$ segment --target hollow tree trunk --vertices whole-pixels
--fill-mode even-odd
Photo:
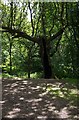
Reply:
[[[44,78],[48,79],[51,78],[52,78],[52,70],[49,60],[49,55],[47,54],[49,54],[47,50],[45,38],[42,38],[42,43],[40,47],[41,52],[40,50],[41,54],[40,52],[42,61],[44,73]]]

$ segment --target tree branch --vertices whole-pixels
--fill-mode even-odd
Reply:
[[[45,10],[44,1],[41,5],[41,21],[43,33],[43,36],[46,36],[46,32],[45,23]]]
[[[62,28],[55,34],[48,39],[51,41],[63,34],[64,31],[67,26],[66,24],[66,26]]]
[[[37,23],[35,35],[36,37],[38,29],[38,24],[40,20],[40,14],[37,21]]]
[[[56,46],[54,51],[51,55],[51,57],[57,52],[60,41],[62,37],[62,35],[61,35],[58,40],[56,44]]]
[[[35,37],[30,36],[26,34],[26,33],[21,31],[17,29],[16,31],[16,29],[12,29],[8,27],[2,26],[2,30],[3,29],[5,30],[1,32],[8,32],[14,36],[14,39],[16,36],[16,38],[20,37],[25,38],[33,42],[38,43],[38,39]]]
[[[30,11],[31,22],[32,30],[32,37],[34,34],[34,28],[33,21],[32,10],[30,4],[30,2],[28,2],[28,6]]]
[[[60,17],[62,26],[64,25],[64,21],[63,16],[64,18],[63,14],[64,16],[64,3],[62,3],[61,6],[61,13]]]
[[[11,2],[10,5],[10,19],[11,17],[10,24],[11,29],[13,25],[13,2]]]

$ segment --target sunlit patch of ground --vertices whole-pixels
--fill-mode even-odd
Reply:
[[[79,112],[78,105],[79,105],[78,100],[78,94],[79,92],[75,85],[70,85],[67,83],[57,80],[50,79],[50,80],[41,79],[35,80],[28,79],[24,80],[16,80],[10,79],[12,80],[3,79],[2,86],[2,97],[3,101],[1,101],[2,105],[2,117],[5,118],[25,118],[29,119],[30,118],[34,118],[34,120],[40,120],[38,119],[45,120],[49,118],[65,118],[69,120],[79,119],[79,115],[78,117]]]

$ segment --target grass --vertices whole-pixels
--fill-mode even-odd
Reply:
[[[0,73],[0,78],[3,78],[1,77],[6,78],[15,78],[13,79],[18,78],[25,78],[23,79],[28,78],[27,75],[23,75],[23,74],[18,76],[14,75],[10,75],[7,73],[2,73],[1,75]],[[79,79],[71,78],[62,78],[62,80],[70,84],[72,84],[76,86],[77,86]],[[31,74],[31,78],[39,78],[36,73],[35,74]],[[40,77],[40,79],[41,79],[41,78]]]
[[[73,85],[77,86],[79,79],[71,78],[64,78],[61,80],[63,80],[69,83],[69,84],[73,84]]]
[[[15,78],[13,79],[17,78],[21,78],[26,79],[27,78],[28,80],[28,74],[21,73],[18,75],[11,75],[7,73],[2,73],[0,76],[1,79],[2,77],[5,78]],[[34,78],[41,78],[38,76],[42,76],[37,74],[38,73],[32,73],[31,75],[30,73],[30,77],[33,79]]]

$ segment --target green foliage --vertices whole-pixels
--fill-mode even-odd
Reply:
[[[56,33],[64,25],[68,24],[68,26],[64,33],[63,34],[57,50],[56,51],[57,43],[58,42],[56,39],[52,41],[51,42],[51,52],[49,53],[50,61],[52,64],[52,68],[55,75],[59,78],[79,78],[79,52],[79,34],[78,36],[79,29],[79,25],[78,21],[79,17],[78,18],[79,5],[76,3],[52,3],[54,2],[46,3],[48,2],[44,3],[44,21],[46,33],[47,38],[48,38]],[[25,76],[27,77],[30,72],[31,77],[35,78],[39,77],[43,77],[43,68],[39,54],[39,46],[35,43],[33,43],[23,38],[12,38],[12,36],[8,33],[3,32],[2,37],[2,62],[3,72],[7,72],[9,75],[10,71],[10,67],[12,67],[12,73],[13,75],[20,76],[20,77]],[[26,32],[28,35],[40,37],[39,36],[43,35],[42,24],[41,18],[42,18],[41,14],[42,4],[37,2],[31,3],[32,15],[32,21],[28,19],[28,15],[30,14],[28,8],[28,4],[27,2],[23,3],[19,2],[21,3],[14,3],[12,7],[10,3],[6,5],[2,4],[0,5],[0,9],[1,9],[0,13],[2,17],[1,19],[2,21],[1,25],[18,29],[25,32]],[[10,64],[10,56],[11,58],[12,66]],[[34,34],[32,35],[33,29],[34,26]],[[10,55],[10,49],[11,51],[11,57]],[[32,22],[34,23],[32,26]],[[39,38],[39,42],[40,44],[40,40]],[[11,45],[11,49],[10,47]],[[55,50],[55,54],[54,52]]]
[[[62,79],[70,84],[72,84],[76,86],[77,86],[77,85],[79,81],[79,79],[69,78],[62,78]]]

